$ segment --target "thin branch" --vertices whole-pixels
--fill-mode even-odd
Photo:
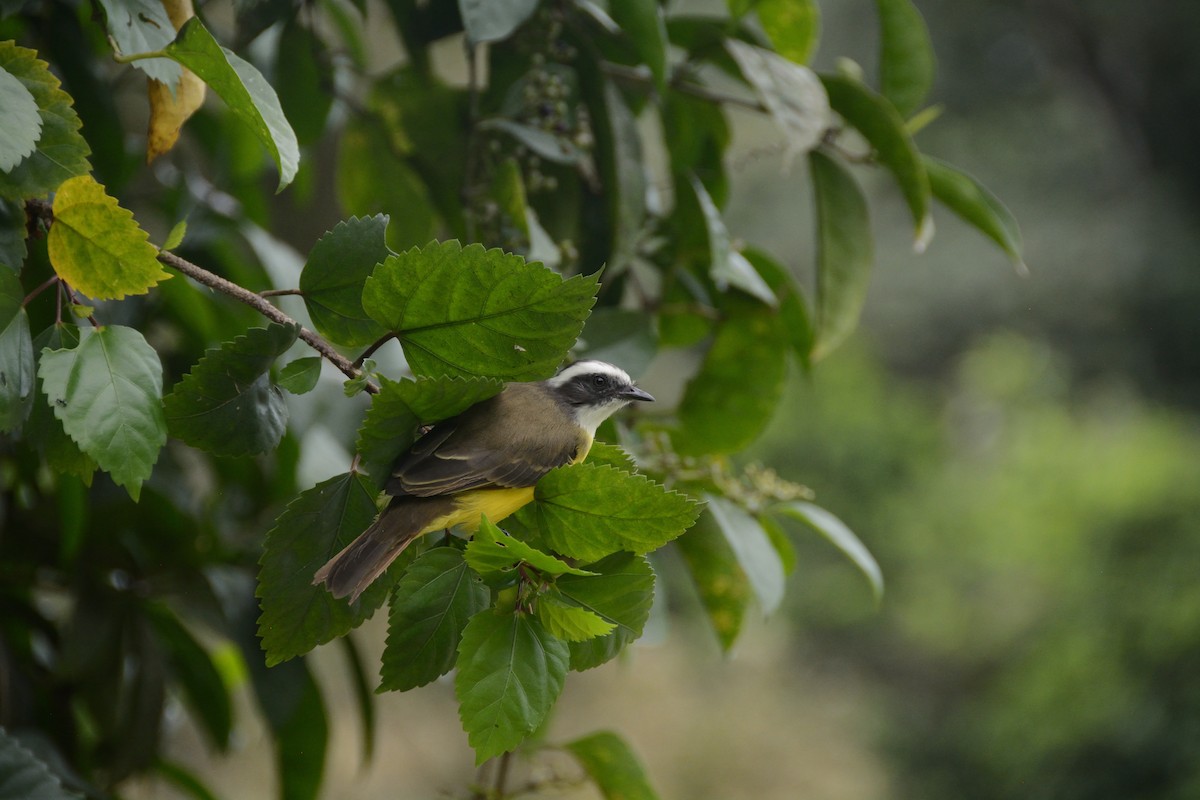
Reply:
[[[683,80],[681,76],[675,76],[670,83],[672,88],[682,93],[691,95],[714,103],[738,106],[761,113],[769,113],[768,109],[759,101],[741,96],[729,94],[711,89],[705,86]],[[647,87],[653,87],[654,81],[652,74],[647,70],[606,61],[600,61],[600,68],[602,72],[617,79]]]
[[[178,271],[202,284],[231,297],[249,306],[271,321],[286,325],[296,325],[299,329],[299,338],[311,347],[349,378],[358,378],[362,373],[347,358],[336,351],[329,342],[316,333],[302,326],[294,319],[257,294],[170,252],[160,250],[157,256],[159,262]],[[39,200],[31,200],[26,203],[27,214],[40,217],[47,225],[53,221],[53,211],[49,203]],[[378,393],[380,387],[368,380],[364,390],[372,394]]]
[[[257,293],[259,297],[266,298],[280,296],[298,296],[304,293],[298,288],[290,288],[288,289],[274,289],[261,291]]]

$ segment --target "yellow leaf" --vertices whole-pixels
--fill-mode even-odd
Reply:
[[[90,176],[80,176],[63,182],[56,193],[53,205],[54,221],[47,238],[48,255],[53,269],[67,284],[93,299],[120,299],[127,295],[146,294],[149,288],[170,277],[157,262],[157,249],[147,241],[147,235],[138,225],[129,211],[123,208]]]
[[[147,141],[147,164],[170,150],[177,141],[183,124],[205,102],[206,84],[190,70],[183,69],[181,78],[173,92],[170,86],[154,79],[148,79],[148,96],[150,112]],[[163,6],[176,30],[195,14],[191,0],[163,0]]]

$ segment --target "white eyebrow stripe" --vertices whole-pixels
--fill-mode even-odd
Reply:
[[[608,375],[625,384],[632,384],[632,379],[625,371],[611,364],[595,360],[583,360],[569,366],[557,375],[547,381],[548,385],[554,388],[560,387],[574,378],[582,375],[599,373]]]

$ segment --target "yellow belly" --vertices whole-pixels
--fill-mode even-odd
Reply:
[[[534,497],[534,487],[515,488],[490,488],[467,491],[454,496],[454,510],[432,521],[421,531],[421,535],[460,526],[465,531],[472,534],[478,530],[482,516],[486,515],[490,522],[497,523],[532,501]],[[580,443],[577,457],[570,463],[577,464],[584,460],[591,446],[593,439],[585,434]]]

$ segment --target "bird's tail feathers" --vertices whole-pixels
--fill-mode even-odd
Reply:
[[[313,585],[325,584],[335,598],[349,597],[349,603],[355,602],[365,589],[379,577],[415,538],[421,535],[432,522],[447,512],[450,506],[447,498],[432,497],[428,498],[406,498],[401,502],[395,502],[385,509],[363,533],[314,573]]]

